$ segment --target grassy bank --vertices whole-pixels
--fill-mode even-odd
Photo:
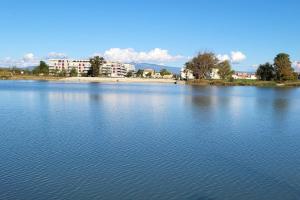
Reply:
[[[236,80],[232,81],[220,80],[191,80],[186,82],[188,83],[186,84],[190,85],[209,86],[207,85],[218,86],[248,86],[267,87],[299,87],[300,85],[300,81],[291,81],[279,83],[274,81],[268,81],[248,80]]]
[[[60,77],[47,76],[43,76],[27,75],[13,75],[15,76],[11,76],[1,77],[2,80],[35,80],[48,81],[59,80],[62,78]]]

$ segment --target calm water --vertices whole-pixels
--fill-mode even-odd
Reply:
[[[293,88],[287,89],[244,87],[196,87],[175,85],[113,84],[70,84],[41,82],[5,81],[0,83],[0,200],[63,199],[68,200],[197,200],[300,200],[300,89]]]

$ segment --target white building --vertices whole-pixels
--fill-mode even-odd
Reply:
[[[193,71],[185,68],[182,68],[181,71],[181,75],[180,73],[181,79],[186,80],[191,80],[195,79],[194,74],[193,76]]]
[[[81,75],[87,74],[91,67],[89,60],[82,60],[62,59],[49,59],[48,62],[50,73],[54,74],[56,72],[60,72],[64,70],[68,73],[74,68],[78,71],[78,76],[83,76]],[[125,64],[118,62],[106,62],[100,69],[100,75],[111,77],[125,77],[125,76],[129,71],[133,71],[135,70],[135,66],[130,64]]]
[[[117,62],[106,62],[101,68],[100,74],[110,77],[125,77],[125,76],[127,73],[127,69],[124,64]]]
[[[135,65],[126,63],[124,64],[123,64],[127,71],[127,72],[131,72],[135,71]]]
[[[120,78],[125,77],[127,73],[131,71],[135,71],[135,66],[131,64],[126,64],[118,62],[106,62],[101,68],[100,74],[110,77]]]
[[[232,77],[235,79],[240,79],[253,80],[257,80],[257,77],[255,73],[241,72],[236,72]]]
[[[210,74],[210,78],[215,80],[220,79],[221,79],[220,75],[219,74],[219,69],[217,68],[213,68]]]
[[[89,70],[91,66],[89,60],[80,60],[62,59],[52,59],[48,60],[49,69],[50,73],[54,73],[57,71],[59,72],[65,70],[68,74],[74,67],[77,71],[79,76],[83,75],[81,74],[86,74]]]

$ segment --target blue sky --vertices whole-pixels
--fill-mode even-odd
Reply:
[[[75,1],[67,0],[28,0],[24,1],[16,0],[1,0],[0,5],[0,64],[5,65],[30,65],[38,60],[53,57],[61,57],[84,58],[98,54],[103,55],[110,59],[114,59],[122,61],[134,61],[158,63],[179,67],[191,57],[200,51],[213,51],[222,58],[230,59],[237,70],[254,70],[253,66],[272,60],[277,53],[284,52],[289,53],[293,62],[300,61],[300,0],[294,0],[279,1],[273,0],[253,0],[249,1],[235,0],[139,0],[79,0]]]

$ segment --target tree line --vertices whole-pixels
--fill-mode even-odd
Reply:
[[[56,70],[50,72],[49,67],[46,62],[40,60],[40,64],[33,69],[30,73],[30,74],[37,75],[52,75],[60,77],[65,77],[67,76],[76,77],[78,76],[78,72],[76,68],[72,68],[69,72],[65,69],[61,70],[56,69]],[[107,71],[103,69],[103,65],[107,62],[104,58],[99,56],[95,56],[89,60],[91,66],[89,70],[86,74],[82,74],[82,76],[95,77],[104,76],[108,76]],[[125,76],[128,77],[132,77],[135,75],[138,77],[142,77],[143,73],[143,70],[139,69],[135,74],[133,71],[129,71]],[[173,74],[165,69],[161,69],[159,73],[163,76],[168,75]]]
[[[230,62],[228,60],[222,61],[220,61],[214,53],[210,52],[203,52],[205,53],[200,53],[188,62],[185,65],[185,70],[191,70],[196,79],[210,79],[211,73],[213,69],[218,69],[218,74],[222,80],[227,80],[231,79],[234,72],[232,69]]]
[[[218,69],[218,74],[222,80],[232,80],[232,76],[234,73],[228,60],[220,61],[214,53],[208,52],[203,52],[205,53],[200,53],[185,64],[185,71],[191,70],[196,79],[210,79],[211,73],[213,69]],[[289,55],[284,53],[279,53],[274,59],[274,63],[272,64],[268,63],[260,65],[256,71],[256,75],[259,80],[268,81],[283,81],[296,80],[299,78],[299,74],[295,72],[294,68],[292,67],[292,63]]]
[[[296,80],[299,78],[299,74],[295,72],[294,68],[292,67],[292,63],[289,55],[284,53],[280,53],[274,58],[274,62],[273,64],[269,63],[267,63],[260,65],[259,66],[256,72],[257,77],[261,80],[266,81],[279,81],[279,82],[283,81]]]

